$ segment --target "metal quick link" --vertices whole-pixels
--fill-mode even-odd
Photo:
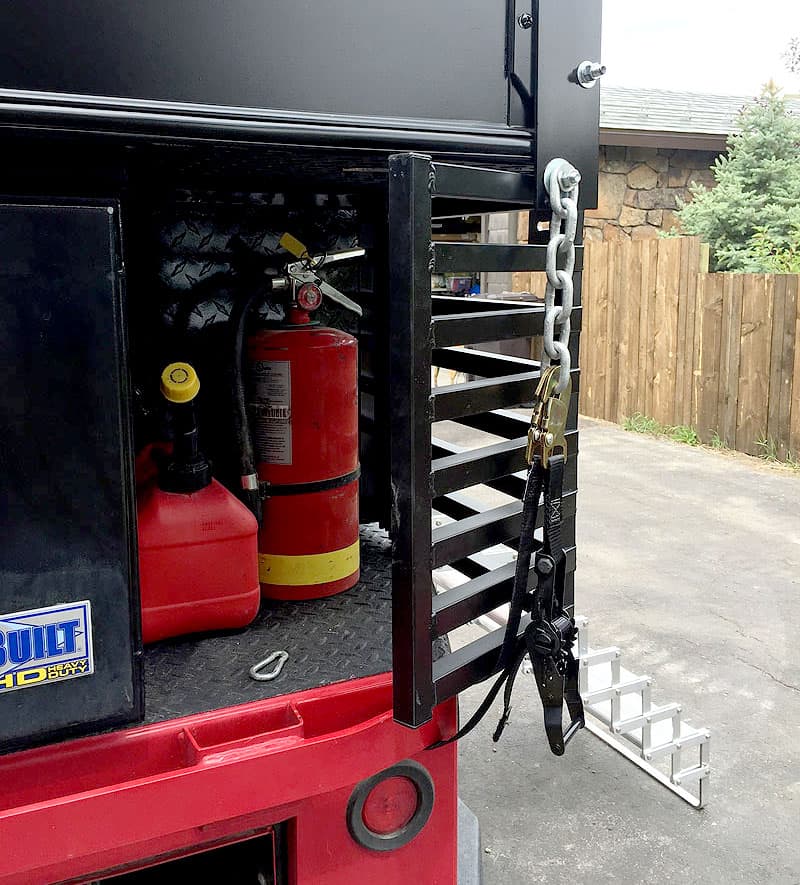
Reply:
[[[553,362],[559,363],[559,376],[555,391],[557,395],[565,390],[570,377],[571,361],[569,346],[574,289],[573,276],[575,261],[575,241],[578,219],[578,201],[580,174],[568,161],[558,158],[550,161],[545,170],[544,181],[552,209],[549,240],[546,257],[547,283],[545,293],[545,313],[542,364],[543,369]],[[561,292],[561,303],[557,306],[555,299],[556,291]],[[555,332],[556,326],[560,326],[557,338]]]
[[[269,656],[252,666],[249,671],[249,675],[253,680],[267,682],[276,679],[280,674],[290,655],[285,651],[281,650],[271,653]],[[264,668],[274,663],[272,671],[264,672]]]

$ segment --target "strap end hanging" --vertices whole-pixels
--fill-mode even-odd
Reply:
[[[509,720],[512,708],[507,706],[504,710],[493,734],[492,739],[494,743],[498,743],[502,735]]]

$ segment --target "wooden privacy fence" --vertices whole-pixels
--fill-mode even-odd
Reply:
[[[798,292],[800,275],[707,273],[707,254],[698,238],[684,237],[617,243],[587,242],[583,283],[583,322],[581,338],[581,413],[620,423],[637,411],[666,425],[691,425],[706,443],[716,434],[726,446],[752,454],[763,454],[763,443],[770,439],[779,458],[800,455],[800,321]]]

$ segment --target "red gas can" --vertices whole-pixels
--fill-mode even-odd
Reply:
[[[281,599],[304,599],[334,595],[354,585],[359,579],[358,420],[358,346],[355,338],[341,331],[309,324],[307,313],[292,311],[292,325],[273,330],[261,329],[249,338],[248,352],[251,380],[251,417],[259,480],[267,484],[259,546],[259,572],[264,596]]]
[[[139,526],[139,552],[143,642],[147,643],[182,634],[243,627],[250,623],[258,612],[260,597],[257,562],[257,521],[247,508],[215,479],[207,487],[190,494],[165,492],[154,483],[139,490],[138,518]]]
[[[257,551],[258,524],[248,508],[211,476],[210,466],[198,448],[193,402],[200,385],[191,365],[173,362],[162,374],[162,392],[171,405],[177,436],[172,454],[162,459],[159,471],[151,470],[146,456],[137,461],[137,501],[143,642],[147,643],[182,634],[244,627],[254,619],[260,604]]]

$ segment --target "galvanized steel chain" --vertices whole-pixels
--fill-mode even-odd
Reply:
[[[574,288],[573,277],[575,262],[575,239],[577,231],[579,182],[581,177],[579,171],[566,160],[559,158],[550,161],[544,172],[544,181],[552,209],[549,240],[546,258],[547,283],[545,294],[545,313],[542,364],[543,369],[553,362],[559,363],[559,375],[555,390],[556,395],[562,393],[566,388],[570,378],[571,360],[569,345]],[[555,299],[556,291],[561,291],[561,303],[557,305]],[[555,333],[555,326],[560,326],[557,339]]]

